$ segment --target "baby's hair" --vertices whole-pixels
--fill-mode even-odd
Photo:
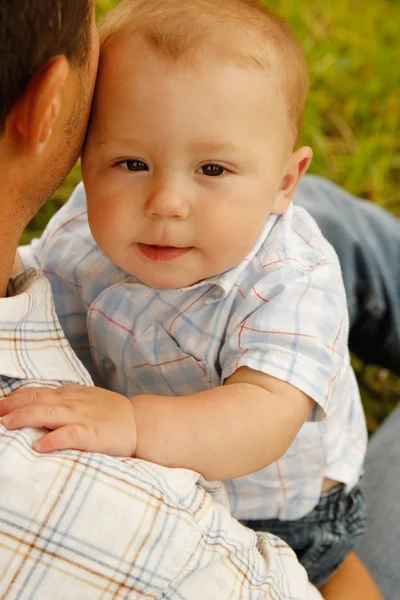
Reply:
[[[100,26],[100,37],[103,50],[109,43],[116,39],[137,34],[143,35],[148,42],[175,61],[192,61],[209,49],[217,50],[225,57],[240,63],[245,63],[265,69],[275,77],[278,84],[278,92],[283,92],[281,98],[286,105],[294,143],[299,138],[308,86],[308,70],[302,50],[286,22],[274,13],[260,0],[122,0],[119,5],[105,16]]]

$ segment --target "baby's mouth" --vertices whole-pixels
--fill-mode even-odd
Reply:
[[[183,248],[170,246],[158,245],[150,245],[146,244],[138,243],[138,247],[141,253],[149,259],[155,261],[168,261],[173,260],[187,253],[191,248],[189,247]]]

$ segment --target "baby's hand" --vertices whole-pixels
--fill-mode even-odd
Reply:
[[[108,454],[115,456],[133,456],[136,450],[137,434],[134,408],[130,400],[122,395],[99,388],[68,385],[56,389],[44,388],[29,388],[15,392],[0,401],[0,410],[1,424],[9,430],[14,430],[26,427],[44,427],[51,430],[32,446],[36,451],[44,453],[60,450],[71,449]]]

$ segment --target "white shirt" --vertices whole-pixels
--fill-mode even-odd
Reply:
[[[293,552],[281,540],[270,535],[257,534],[243,527],[231,517],[225,505],[222,484],[208,484],[197,473],[182,469],[169,469],[143,461],[72,451],[40,455],[33,451],[31,443],[44,433],[38,430],[7,431],[0,423],[0,599],[5,600],[59,600],[166,599],[183,600],[226,599],[317,600],[321,596],[309,583]],[[69,347],[56,318],[50,284],[31,269],[16,279],[10,289],[11,297],[0,299],[0,398],[21,387],[42,385],[57,386],[67,383],[90,384],[90,378]]]
[[[366,450],[367,438],[364,414],[347,347],[348,319],[346,300],[337,256],[312,219],[303,209],[293,206],[282,216],[271,216],[256,246],[241,264],[227,272],[184,289],[161,290],[150,288],[116,266],[98,248],[89,231],[83,185],[78,187],[72,197],[50,222],[41,240],[20,250],[24,265],[39,267],[49,278],[54,293],[56,309],[63,328],[73,348],[89,366],[92,358],[104,386],[129,397],[138,394],[187,395],[219,386],[240,367],[246,366],[290,383],[310,396],[315,402],[314,413],[281,459],[259,472],[226,482],[233,515],[241,519],[279,518],[289,520],[300,518],[312,510],[319,500],[323,479],[327,477],[342,482],[350,489],[359,479]]]

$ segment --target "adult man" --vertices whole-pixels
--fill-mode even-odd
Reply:
[[[0,423],[0,595],[1,599],[28,598],[161,598],[243,598],[316,599],[320,597],[290,549],[274,536],[257,536],[230,517],[221,484],[207,484],[197,473],[181,469],[166,469],[143,461],[72,452],[39,457],[31,448],[40,432],[29,429],[14,433],[6,431]],[[21,387],[48,385],[55,387],[65,384],[91,385],[90,377],[72,352],[59,326],[48,281],[31,269],[8,283],[18,241],[25,226],[74,164],[83,141],[95,79],[98,49],[93,0],[15,0],[0,7],[0,44],[4,50],[0,59],[0,85],[2,101],[0,112],[0,178],[3,195],[0,210],[0,398]]]

